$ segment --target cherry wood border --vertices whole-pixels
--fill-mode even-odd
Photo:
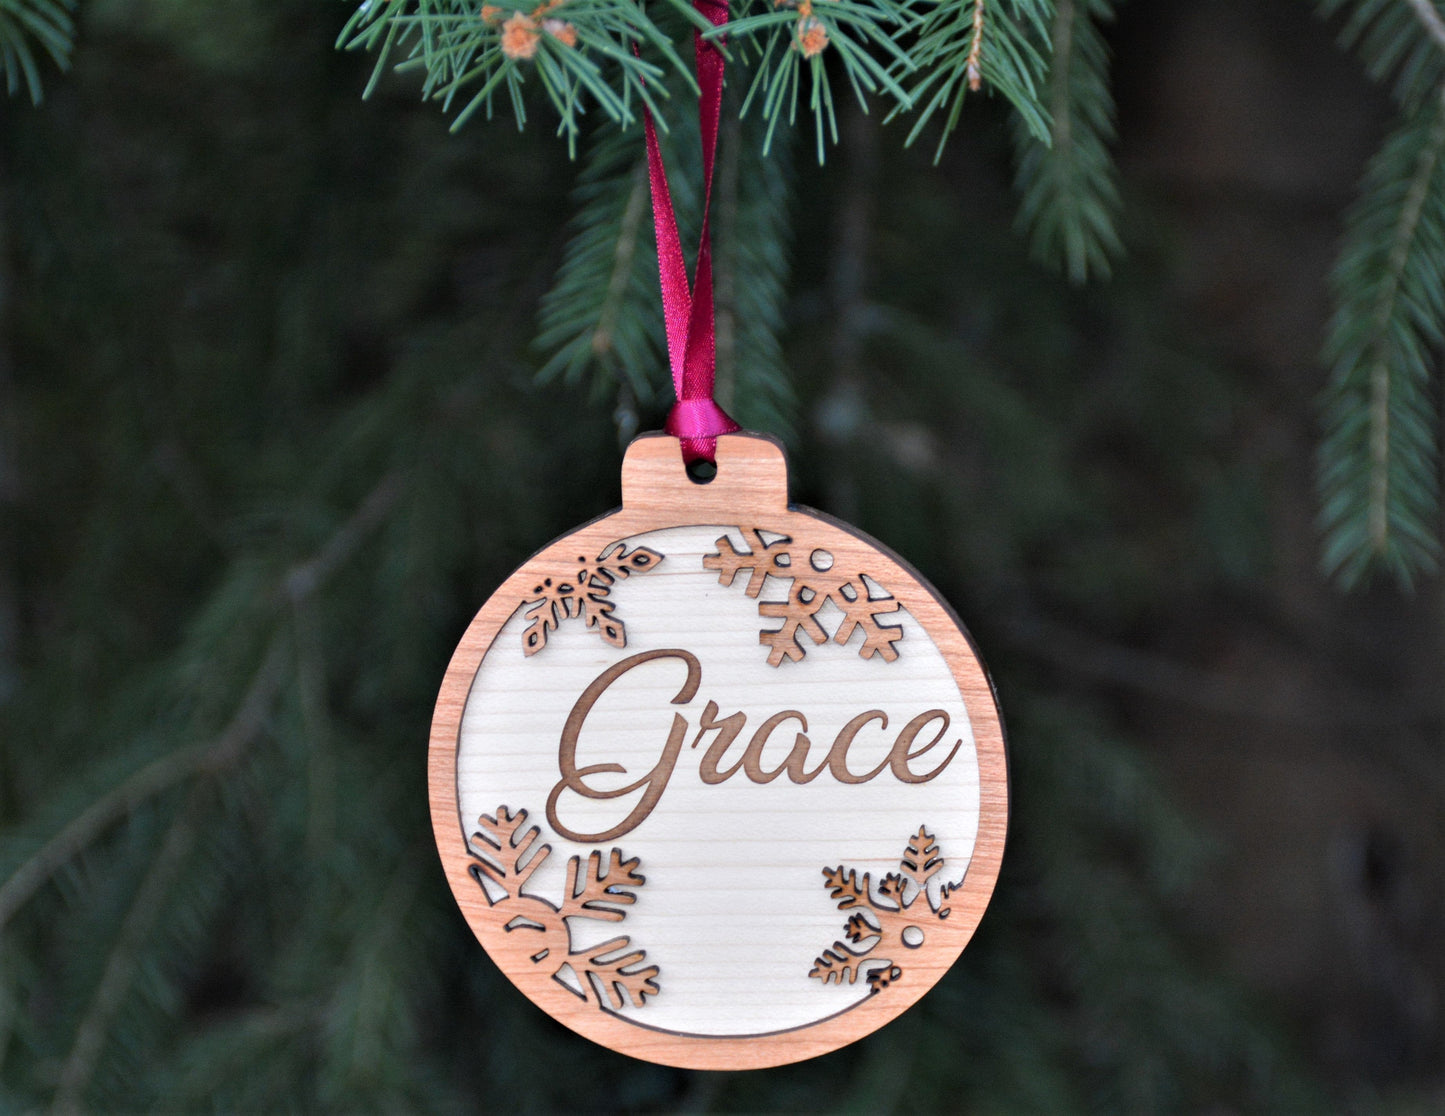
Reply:
[[[951,914],[909,958],[909,978],[821,1022],[764,1036],[720,1037],[681,1034],[647,1027],[585,1001],[524,958],[491,909],[473,876],[458,804],[457,755],[460,727],[471,684],[497,634],[532,588],[527,562],[498,588],[469,625],[448,666],[435,709],[428,760],[431,816],[443,867],[459,907],[484,948],[523,994],[571,1029],[613,1050],[669,1066],[727,1071],[775,1066],[827,1053],[871,1033],[915,1003],[953,964],[977,927],[997,881],[1006,835],[1009,793],[1004,734],[991,682],[969,637],[950,608],[910,566],[878,542],[828,516],[787,503],[786,459],[780,445],[764,435],[736,434],[719,438],[716,477],[707,485],[691,481],[685,473],[677,438],[649,433],[630,444],[622,468],[623,506],[548,544],[532,560],[597,552],[609,542],[664,528],[700,524],[748,524],[770,531],[818,539],[841,563],[866,570],[922,623],[949,665],[969,712],[977,750],[981,794],[979,829],[963,889],[950,898]]]

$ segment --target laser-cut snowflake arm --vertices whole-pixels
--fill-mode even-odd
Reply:
[[[928,881],[942,869],[945,862],[932,835],[922,826],[910,837],[900,860],[899,872],[886,874],[873,891],[868,874],[841,866],[823,869],[824,885],[840,910],[855,910],[843,927],[848,943],[836,941],[816,958],[809,975],[829,983],[855,982],[867,963],[869,989],[875,993],[904,977],[903,961],[908,951],[922,945],[930,928],[949,917],[948,897],[962,888],[962,881],[942,884],[936,906],[927,892]]]
[[[869,938],[879,936],[882,930],[863,912],[852,914],[845,924],[845,936],[847,940],[855,944],[859,944]]]
[[[897,616],[900,606],[894,597],[870,594],[870,580],[863,572],[851,573],[836,568],[832,552],[783,536],[766,543],[758,527],[739,527],[750,549],[740,552],[727,534],[716,540],[717,551],[702,558],[703,567],[717,571],[720,584],[731,587],[740,571],[751,572],[745,591],[749,597],[758,598],[769,576],[791,581],[786,601],[761,601],[758,606],[760,616],[784,621],[779,628],[760,630],[760,643],[768,647],[768,663],[776,667],[787,661],[803,660],[807,649],[803,636],[818,645],[830,637],[817,617],[820,609],[831,600],[843,614],[832,637],[839,645],[848,643],[856,630],[863,633],[859,654],[865,659],[877,656],[890,663],[900,654],[894,644],[904,636],[902,626],[880,624],[880,617]]]
[[[868,951],[856,954],[840,942],[829,949],[825,949],[815,961],[808,976],[822,980],[825,985],[831,983],[855,983],[861,973],[860,962]]]
[[[615,647],[621,648],[626,646],[625,625],[614,617],[615,605],[609,598],[607,590],[598,591],[589,588],[576,598],[577,614],[583,619],[585,628],[596,629],[606,642]]]
[[[800,635],[806,635],[816,644],[826,643],[828,636],[814,616],[822,601],[811,590],[795,581],[786,602],[760,602],[758,611],[763,617],[783,618],[784,623],[779,629],[760,631],[760,642],[769,648],[768,662],[775,667],[786,657],[796,662],[804,657],[805,651]]]
[[[570,962],[588,984],[600,988],[616,1010],[624,1007],[628,998],[634,1006],[642,1006],[648,995],[656,995],[659,991],[658,978],[660,970],[656,965],[640,966],[646,956],[643,950],[629,950],[630,938],[619,936],[576,956]]]
[[[885,626],[878,622],[879,615],[895,615],[898,611],[898,603],[891,598],[875,600],[869,597],[865,583],[860,593],[851,582],[832,598],[842,607],[844,615],[833,638],[837,643],[846,645],[855,628],[861,629],[864,638],[859,655],[865,659],[877,655],[890,662],[898,658],[899,651],[892,645],[904,635],[902,626]],[[851,598],[846,592],[850,589],[854,590]],[[864,582],[860,575],[858,583]]]
[[[731,587],[738,572],[745,570],[750,572],[745,594],[752,599],[758,597],[768,575],[784,578],[793,577],[796,558],[790,546],[792,540],[784,535],[767,542],[758,528],[739,528],[749,549],[745,551],[737,551],[728,535],[716,539],[717,553],[703,557],[703,567],[718,571],[720,584]]]
[[[515,898],[520,896],[523,887],[531,876],[550,855],[551,846],[544,844],[527,858],[540,833],[540,828],[536,826],[523,830],[528,815],[526,810],[520,810],[513,816],[505,806],[500,806],[495,817],[483,814],[478,821],[481,830],[472,834],[469,844],[477,863],[473,865],[474,874],[479,872],[506,890],[508,896]]]
[[[966,877],[966,872],[964,877],[953,883],[945,883],[940,890],[940,897],[936,914],[941,919],[947,919],[951,913],[951,908],[948,903],[951,896],[962,890]]]
[[[883,878],[878,887],[878,896],[880,901],[899,910],[904,909],[911,901],[911,897],[908,901],[904,901],[904,880],[902,876],[896,873],[890,873]]]
[[[573,949],[568,919],[578,917],[614,922],[626,919],[625,908],[636,902],[636,890],[645,884],[637,858],[625,859],[617,847],[609,851],[605,867],[600,849],[589,852],[584,870],[582,856],[570,857],[561,905],[522,891],[524,885],[551,852],[549,844],[535,848],[541,827],[526,827],[527,810],[512,811],[503,804],[494,816],[482,815],[468,845],[474,860],[472,871],[491,907],[498,913],[504,930],[523,943],[523,955],[583,999],[620,1010],[628,1003],[639,1007],[659,990],[659,966],[646,964],[646,951],[633,947],[630,937],[621,936],[594,947]],[[497,899],[487,890],[486,881],[500,886],[506,894]],[[562,976],[569,969],[580,980],[577,986]]]
[[[589,561],[585,555],[578,555],[575,565],[560,568],[551,576],[544,576],[530,594],[540,599],[524,601],[527,626],[523,633],[523,651],[530,657],[546,647],[548,635],[564,620],[581,617],[586,628],[594,630],[608,643],[619,648],[626,646],[626,626],[615,614],[615,605],[610,596],[612,586],[622,578],[651,571],[663,558],[662,554],[643,545],[629,551],[621,541],[606,546],[595,560]]]
[[[917,834],[910,838],[901,862],[902,872],[914,881],[920,891],[926,891],[927,881],[941,869],[944,863],[934,839],[922,825]]]
[[[623,860],[620,849],[612,848],[606,870],[602,869],[600,852],[592,851],[588,858],[586,875],[578,886],[581,857],[573,856],[569,862],[561,912],[564,917],[586,917],[606,921],[621,921],[626,913],[615,907],[635,904],[636,896],[632,889],[645,885],[645,877],[635,871],[640,862],[638,858]]]
[[[864,873],[860,882],[856,869],[844,870],[841,865],[838,869],[824,869],[825,886],[830,892],[830,896],[837,904],[840,910],[847,910],[860,904],[869,902],[869,875]]]

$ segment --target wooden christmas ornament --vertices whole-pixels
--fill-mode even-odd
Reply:
[[[514,573],[475,616],[448,667],[433,721],[429,768],[432,821],[449,884],[475,935],[514,985],[566,1026],[612,1049],[668,1065],[708,1069],[761,1068],[823,1054],[870,1033],[914,1004],[954,962],[976,928],[999,875],[1009,802],[1002,728],[987,675],[953,612],[907,564],[855,529],[788,503],[784,453],[766,436],[722,435],[711,482],[690,479],[675,437],[649,434],[631,444],[622,467],[623,506],[549,545]]]

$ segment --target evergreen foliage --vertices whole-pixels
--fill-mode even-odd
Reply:
[[[665,66],[695,88],[689,68],[673,45],[673,38],[647,15],[643,6],[628,0],[569,0],[565,20],[546,18],[557,5],[546,0],[529,14],[469,0],[363,0],[343,30],[340,42],[347,47],[373,49],[378,53],[371,89],[396,52],[402,59],[397,68],[423,71],[423,96],[436,98],[448,109],[459,104],[453,127],[459,127],[480,108],[490,120],[496,96],[504,90],[519,127],[528,119],[523,89],[527,74],[533,73],[559,116],[559,129],[574,150],[589,101],[619,125],[634,122],[641,105],[657,113],[659,96],[666,96]],[[665,0],[683,19],[705,26],[684,0]],[[642,43],[663,58],[663,65],[645,61],[633,46]]]
[[[781,5],[752,0],[736,12],[726,34],[746,89],[739,110],[761,114],[764,152],[806,101],[819,161],[838,133],[830,69],[842,70],[861,104],[879,93],[892,103],[888,118],[910,117],[909,144],[938,120],[937,156],[959,123],[966,94],[988,86],[1013,106],[1020,225],[1038,256],[1077,283],[1108,275],[1122,248],[1118,227],[1121,201],[1110,148],[1116,135],[1104,27],[1114,18],[1114,0],[865,0],[791,0]],[[1431,385],[1442,323],[1436,293],[1445,279],[1445,257],[1430,244],[1443,196],[1433,177],[1428,103],[1445,95],[1445,23],[1436,0],[1321,0],[1324,15],[1343,15],[1343,38],[1358,47],[1372,75],[1391,82],[1408,120],[1373,166],[1336,269],[1337,309],[1326,352],[1333,369],[1320,464],[1324,566],[1349,586],[1381,567],[1403,583],[1434,567],[1440,547],[1437,404]],[[634,105],[649,104],[664,123],[688,112],[660,112],[660,97],[688,79],[684,62],[687,4],[668,0],[673,23],[628,32],[666,62],[651,66],[622,49],[621,23],[591,29],[594,7],[568,4],[581,36],[574,49],[541,32],[535,57],[506,59],[499,28],[521,17],[540,27],[551,5],[526,13],[462,0],[362,4],[343,38],[350,45],[378,46],[378,73],[397,47],[424,74],[424,91],[450,102],[461,88],[480,82],[458,123],[506,81],[519,123],[526,117],[520,91],[525,67],[537,70],[572,144],[587,95],[620,127],[634,122]],[[577,237],[543,319],[546,344],[560,344],[546,370],[575,376],[591,361],[628,367],[649,331],[635,298],[647,289],[638,270],[599,268],[609,244],[627,243],[641,224],[618,200],[639,202],[635,159],[623,165],[594,160]],[[588,356],[582,340],[612,337],[583,326],[602,312],[618,322],[617,353]],[[563,63],[588,79],[562,80]],[[627,3],[628,19],[646,20],[641,8]],[[781,376],[763,379],[782,393]]]
[[[1160,311],[1149,253],[1121,262],[1107,292],[1040,277],[1008,234],[1007,158],[992,126],[970,140],[967,224],[954,191],[914,152],[886,159],[870,274],[831,235],[839,204],[779,121],[798,99],[851,112],[818,82],[841,77],[952,130],[967,92],[976,17],[986,16],[978,75],[1017,107],[1015,165],[1032,245],[1072,280],[1107,273],[1118,247],[1104,42],[1111,0],[1013,0],[883,8],[826,28],[861,51],[876,25],[907,55],[934,36],[934,62],[794,51],[799,6],[740,40],[714,187],[720,401],[748,426],[793,434],[796,497],[845,515],[912,558],[974,625],[1006,698],[1016,810],[1000,891],[967,955],[917,1008],[863,1043],[812,1063],[746,1075],[692,1074],[621,1059],[560,1029],[521,998],[478,949],[435,866],[421,758],[437,680],[469,613],[540,543],[616,502],[617,432],[658,424],[669,398],[637,111],[647,95],[658,108],[687,244],[695,242],[697,145],[684,46],[691,6],[614,3],[568,3],[579,47],[541,30],[532,60],[496,60],[501,31],[474,3],[398,0],[356,11],[342,38],[412,67],[458,118],[497,99],[521,113],[539,85],[586,164],[570,196],[566,148],[545,133],[473,128],[451,137],[373,77],[374,106],[355,111],[361,74],[326,55],[342,17],[308,0],[119,2],[58,115],[25,114],[0,135],[0,689],[0,1111],[474,1111],[502,1099],[522,1111],[1312,1111],[1325,1107],[1251,1000],[1200,963],[1187,889],[1220,855],[1181,814],[1109,693],[1056,666],[1077,626],[1124,639],[1178,605],[1227,612],[1267,560],[1256,475],[1234,458],[1230,416],[1252,403],[1247,379],[1188,345],[1189,328]],[[1348,26],[1375,73],[1394,76],[1405,119],[1371,167],[1342,258],[1331,347],[1339,380],[1324,471],[1343,572],[1377,560],[1406,576],[1430,559],[1431,366],[1441,340],[1441,57],[1420,3],[1350,3]],[[222,18],[273,28],[253,52],[196,46]],[[840,336],[864,351],[867,392],[839,369]],[[1381,507],[1389,545],[1376,557],[1367,525]],[[834,304],[837,275],[853,275],[850,299]],[[68,7],[0,0],[0,12]],[[797,416],[792,384],[820,406]],[[990,56],[990,26],[1012,47]]]
[[[757,119],[724,124],[724,146],[714,186],[715,225],[721,241],[714,248],[717,354],[715,395],[721,406],[747,429],[766,430],[785,438],[791,436],[796,402],[783,344],[790,274],[794,204],[791,192],[793,143],[790,134],[782,137],[765,157],[756,141]],[[666,363],[659,359],[652,366],[661,370]]]
[[[469,612],[539,543],[616,501],[617,450],[601,408],[569,386],[533,384],[533,309],[555,261],[537,247],[561,229],[568,199],[562,144],[505,129],[454,137],[394,99],[354,112],[355,72],[336,84],[316,42],[293,38],[314,14],[288,22],[287,94],[241,101],[178,64],[137,66],[135,39],[94,42],[91,59],[122,58],[74,88],[63,120],[38,114],[5,131],[5,207],[15,364],[6,379],[9,449],[24,495],[0,503],[0,539],[15,550],[0,572],[23,602],[0,736],[0,1106],[18,1110],[469,1111],[503,1097],[523,1111],[1040,1110],[1299,1106],[1298,1080],[1238,993],[1201,971],[1178,927],[1181,888],[1206,855],[1108,709],[1039,670],[1004,615],[1083,615],[1117,627],[1219,577],[1219,539],[1200,520],[1201,462],[1228,461],[1202,416],[1237,390],[1197,356],[1177,356],[1170,323],[1119,328],[1128,350],[1109,358],[1135,373],[1103,394],[1087,365],[1097,322],[1141,308],[1040,284],[1007,231],[1005,157],[995,150],[973,193],[977,221],[961,227],[921,157],[891,170],[869,303],[819,314],[830,275],[849,266],[825,234],[833,214],[807,178],[795,212],[776,205],[780,151],[758,164],[762,119],[725,127],[715,197],[720,231],[719,308],[738,322],[719,359],[741,418],[761,424],[789,400],[760,394],[748,369],[780,367],[778,307],[790,240],[800,307],[785,354],[812,398],[833,390],[832,335],[861,327],[876,380],[865,405],[881,438],[796,440],[797,497],[839,509],[911,555],[978,626],[1010,705],[1019,817],[996,904],[964,961],[918,1009],[855,1048],[803,1065],[746,1075],[692,1074],[624,1060],[561,1030],[519,997],[478,949],[435,866],[421,758],[437,678]],[[1139,517],[1131,464],[1083,452],[1104,435],[1173,465],[1167,519]],[[574,370],[609,404],[627,368],[593,349]],[[919,461],[902,432],[941,416],[962,435]],[[931,285],[943,263],[992,276],[986,290]],[[660,380],[640,380],[635,403],[651,422],[664,404]],[[635,170],[604,129],[591,165]],[[658,338],[634,331],[638,355],[662,368]],[[594,317],[561,332],[557,350],[597,329]],[[599,227],[625,219],[627,199],[612,194]],[[644,237],[635,282],[652,267]]]
[[[662,316],[656,312],[657,257],[651,218],[651,202],[645,153],[636,134],[613,126],[604,128],[592,142],[573,197],[576,210],[567,247],[553,285],[542,301],[537,345],[548,356],[539,373],[543,383],[560,376],[570,387],[589,377],[595,387],[612,394],[623,384],[634,399],[654,412],[662,404],[657,392],[672,387],[657,372],[667,367]],[[684,213],[693,211],[700,154],[695,124],[688,133],[691,142],[669,146],[666,154],[673,169],[675,203]]]
[[[615,400],[621,429],[635,432],[643,415],[656,425],[671,402],[672,392],[657,293],[658,273],[645,154],[636,133],[605,125],[591,146],[573,198],[577,213],[556,279],[542,301],[537,349],[546,357],[538,374],[544,383],[558,377],[570,385],[589,384],[592,398]],[[746,428],[788,432],[792,389],[782,358],[780,335],[789,260],[790,132],[765,156],[756,140],[763,125],[757,117],[739,121],[735,113],[725,118],[713,194],[715,238],[714,277],[717,324],[717,398]],[[696,114],[683,111],[660,138],[686,243],[695,240],[697,199],[701,162]]]
[[[1325,413],[1326,437],[1321,449],[1322,516],[1327,538],[1323,562],[1349,584],[1359,581],[1378,564],[1407,586],[1418,571],[1434,569],[1439,555],[1437,401],[1432,392],[1432,374],[1445,333],[1445,91],[1439,100],[1428,100],[1404,121],[1374,160],[1363,185],[1364,196],[1350,216],[1344,248],[1333,279],[1337,303],[1326,351],[1334,369]]]
[[[1115,137],[1114,104],[1109,78],[1109,52],[1101,25],[1113,21],[1114,0],[1058,0],[1050,32],[1050,67],[1045,97],[1051,119],[1047,143],[1041,142],[1029,127],[1015,127],[1018,169],[1016,183],[1020,198],[1018,224],[1029,234],[1037,259],[1061,267],[1072,282],[1082,283],[1092,276],[1108,277],[1112,260],[1123,250],[1116,228],[1120,213],[1118,178],[1110,150]]]
[[[618,125],[633,124],[642,105],[655,113],[679,83],[696,91],[684,57],[691,26],[728,43],[728,49],[748,72],[742,114],[755,107],[767,123],[762,142],[767,151],[781,122],[796,123],[801,101],[813,119],[818,160],[823,161],[827,140],[837,141],[836,100],[829,60],[833,58],[862,106],[874,95],[883,95],[901,112],[920,106],[910,143],[939,111],[944,115],[943,138],[956,129],[965,96],[986,82],[1017,109],[1030,132],[1046,138],[1047,118],[1038,98],[1046,64],[1037,42],[1046,38],[1049,0],[744,0],[725,29],[713,30],[685,0],[667,0],[663,10],[678,18],[655,23],[631,0],[568,0],[563,20],[554,15],[560,5],[550,0],[526,10],[474,0],[362,0],[340,37],[343,46],[376,50],[376,76],[399,56],[398,70],[421,70],[423,91],[449,108],[464,95],[456,126],[482,106],[490,117],[494,97],[504,85],[519,126],[527,119],[522,89],[528,72],[534,71],[559,117],[558,129],[574,144],[590,103]],[[661,57],[661,63],[646,62],[642,48]]]
[[[75,0],[0,0],[0,71],[4,76],[7,93],[14,96],[23,82],[32,102],[39,104],[42,98],[42,81],[36,51],[37,47],[61,70],[67,69],[74,39],[74,26],[71,14],[75,7]]]
[[[907,138],[914,141],[937,110],[946,113],[938,148],[940,156],[947,137],[957,128],[967,92],[979,92],[984,82],[1004,95],[1015,109],[1022,127],[1038,141],[1048,139],[1048,117],[1039,97],[1047,64],[1039,43],[1047,39],[1047,23],[1052,12],[1049,0],[1011,0],[994,4],[979,0],[967,4],[944,0],[930,5],[919,21],[918,36],[909,51],[910,67],[923,75],[909,92],[920,113]]]
[[[755,102],[767,126],[762,149],[770,149],[778,124],[785,118],[790,127],[797,121],[799,100],[806,83],[808,110],[813,117],[818,162],[824,161],[827,140],[838,141],[835,101],[827,63],[829,46],[837,57],[860,104],[867,105],[867,95],[883,91],[898,104],[910,103],[895,73],[913,66],[895,39],[910,22],[907,9],[896,0],[827,0],[816,6],[809,0],[786,0],[782,6],[763,0],[753,0],[741,16],[728,24],[726,37],[750,63],[751,77],[741,110],[745,115]]]
[[[1390,4],[1377,0],[1328,0],[1320,6],[1327,15],[1345,11],[1344,39],[1358,48],[1373,78],[1391,83],[1404,117],[1368,167],[1334,273],[1335,308],[1325,351],[1333,371],[1324,406],[1325,435],[1320,451],[1321,522],[1325,533],[1324,566],[1352,585],[1381,568],[1408,586],[1418,574],[1437,569],[1440,547],[1438,366],[1445,335],[1445,20],[1433,0]]]
[[[1115,127],[1103,26],[1113,20],[1114,0],[790,0],[782,4],[748,0],[727,28],[742,116],[763,121],[745,131],[766,154],[802,110],[812,116],[817,158],[837,136],[834,78],[839,70],[862,104],[879,95],[910,122],[909,144],[939,119],[937,155],[958,125],[965,95],[986,86],[1001,93],[1014,110],[1019,222],[1040,260],[1062,269],[1074,283],[1107,276],[1121,249],[1117,173],[1110,153]],[[350,15],[339,41],[377,55],[369,94],[389,67],[420,72],[423,92],[454,112],[454,127],[503,98],[521,125],[527,120],[529,79],[542,89],[573,152],[590,109],[615,125],[598,129],[579,191],[575,235],[542,316],[543,374],[575,382],[591,367],[598,388],[627,379],[620,415],[655,405],[656,386],[642,382],[661,335],[651,313],[650,250],[635,125],[642,106],[650,107],[663,129],[691,121],[690,28],[707,26],[686,0],[666,0],[654,14],[630,0],[569,0],[560,16],[548,0],[527,11],[470,0],[364,0]],[[1445,221],[1445,193],[1437,156],[1436,102],[1445,98],[1445,18],[1438,0],[1319,0],[1322,14],[1341,20],[1343,42],[1357,48],[1372,76],[1389,84],[1404,113],[1398,130],[1371,164],[1335,270],[1336,309],[1324,352],[1333,372],[1325,400],[1319,472],[1323,566],[1350,586],[1382,569],[1404,585],[1438,565],[1440,542],[1438,375],[1445,259],[1434,239]],[[33,101],[42,95],[37,48],[63,69],[69,62],[74,0],[0,0],[0,68],[13,95],[23,83]],[[778,339],[766,336],[780,309],[758,292],[781,289],[787,263],[781,238],[764,248],[722,235],[719,253],[760,254],[762,284],[736,287],[755,312],[735,318],[758,356],[778,352]],[[741,189],[738,225],[780,226],[790,204],[791,172],[745,152],[745,185],[767,176],[769,192]],[[775,358],[735,365],[761,393],[759,414],[778,420],[789,379]],[[690,148],[673,145],[673,164],[687,168]]]

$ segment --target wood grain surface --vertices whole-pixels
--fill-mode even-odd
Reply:
[[[1003,732],[989,680],[959,620],[915,572],[880,544],[825,515],[788,505],[786,458],[771,438],[741,433],[719,438],[717,477],[703,485],[687,477],[676,438],[647,434],[630,445],[622,469],[623,507],[548,545],[505,581],[472,621],[448,666],[434,714],[429,760],[431,811],[441,860],[461,910],[488,953],[525,995],[572,1029],[612,1049],[665,1064],[704,1069],[764,1068],[821,1054],[868,1034],[914,1004],[951,966],[977,927],[998,876],[1007,825],[1008,789]]]

